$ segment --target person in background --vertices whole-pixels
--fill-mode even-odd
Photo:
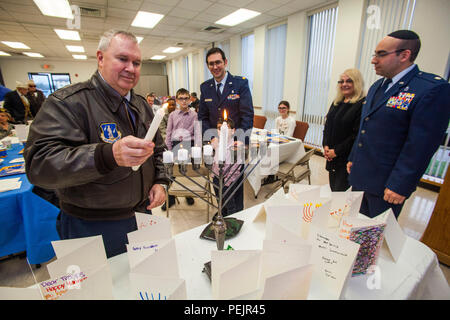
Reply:
[[[28,89],[26,96],[31,105],[31,109],[33,116],[34,118],[39,110],[40,110],[41,106],[45,99],[45,96],[42,91],[37,89],[35,82],[33,80],[29,80],[27,83]]]
[[[278,110],[280,115],[275,119],[276,128],[280,134],[281,135],[288,136],[292,137],[296,126],[296,122],[295,119],[290,116],[289,117],[290,105],[288,101],[281,101],[278,106]]]
[[[154,99],[154,104],[161,106],[160,105],[162,104],[160,100],[158,99],[157,95],[153,92],[150,93],[150,94]]]
[[[4,99],[5,94],[9,92],[10,92],[12,91],[8,88],[2,85],[0,85],[0,101],[3,101]]]
[[[29,101],[26,96],[28,90],[28,86],[22,83],[17,81],[16,84],[16,90],[6,93],[4,99],[4,103],[3,108],[5,108],[11,116],[13,124],[26,124],[28,120],[33,120],[33,113],[31,109],[31,105]]]
[[[149,105],[155,115],[156,111],[161,107],[158,105],[154,104],[154,99],[155,99],[151,94],[147,94],[146,96],[146,100]]]
[[[196,112],[198,112],[199,106],[200,101],[199,100],[196,92],[192,92],[191,94],[191,98],[189,107],[195,111]]]
[[[153,141],[148,141],[144,138],[153,119],[153,115],[144,98],[134,93],[133,89],[139,81],[141,65],[141,52],[136,37],[129,32],[117,30],[109,30],[101,37],[97,51],[97,59],[98,69],[89,80],[64,87],[49,95],[30,127],[30,131],[24,153],[27,176],[31,184],[56,191],[61,210],[56,225],[61,240],[102,235],[107,258],[126,252],[127,233],[137,230],[135,212],[152,209],[165,203],[165,187],[169,182],[165,174],[162,156],[165,145],[158,130]],[[132,170],[132,166],[139,166],[138,170]]]
[[[323,142],[324,154],[326,161],[326,169],[329,173],[329,180],[331,191],[346,191],[350,186],[348,179],[348,174],[346,168],[347,160],[355,140],[358,133],[362,107],[365,98],[363,77],[358,69],[347,69],[340,76],[337,86],[337,94],[326,116],[323,134]]]
[[[3,139],[4,137],[11,136],[13,135],[12,129],[14,129],[14,126],[9,122],[10,120],[10,116],[6,109],[2,108],[0,108],[0,139]]]
[[[166,138],[166,132],[167,128],[168,120],[170,113],[171,113],[176,110],[176,103],[175,99],[171,98],[170,98],[166,100],[167,104],[168,104],[167,111],[164,116],[159,127],[159,129],[163,138],[164,142]]]
[[[411,30],[398,30],[384,37],[377,45],[372,60],[376,74],[383,77],[370,86],[366,102],[363,106],[359,131],[347,163],[350,184],[355,191],[365,191],[359,212],[372,218],[391,208],[397,219],[405,202],[415,190],[417,185],[428,166],[448,127],[450,115],[450,84],[439,76],[421,71],[414,62],[419,52],[421,44],[419,36]]]
[[[176,155],[181,146],[189,151],[189,155],[194,142],[194,123],[197,118],[197,113],[189,108],[190,95],[188,90],[181,88],[176,92],[176,101],[180,108],[174,111],[169,115],[165,140],[168,150],[173,150]],[[175,202],[175,196],[169,196],[169,209]],[[195,200],[191,197],[186,197],[187,205],[193,205]],[[165,203],[161,210],[166,211]]]

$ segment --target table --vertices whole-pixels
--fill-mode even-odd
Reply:
[[[39,264],[47,261],[54,257],[55,254],[51,245],[51,241],[60,239],[56,230],[56,218],[59,212],[58,208],[43,199],[32,192],[33,186],[28,180],[25,174],[21,174],[0,178],[0,179],[17,178],[19,177],[22,182],[20,189],[3,192],[0,193],[0,257],[6,256],[10,254],[26,251],[28,260],[30,264]],[[22,143],[12,144],[12,150],[8,150],[7,156],[1,165],[2,167],[8,165],[10,161],[21,156],[19,153],[23,148]]]
[[[294,164],[300,160],[306,153],[304,147],[303,142],[299,139],[289,137],[289,139],[295,139],[295,140],[280,144],[270,144],[269,147],[270,151],[274,156],[271,157],[272,160],[268,166],[262,160],[260,163],[251,173],[248,177],[248,181],[254,191],[256,197],[261,187],[261,182],[263,178],[267,176],[272,174],[276,174],[279,164],[285,162]],[[252,135],[253,135],[262,130],[253,128]]]
[[[412,238],[408,237],[398,262],[396,263],[389,257],[390,253],[383,249],[380,254],[378,265],[380,269],[381,279],[380,289],[370,290],[366,284],[368,276],[360,276],[351,278],[348,283],[347,288],[344,294],[344,299],[364,300],[369,299],[449,299],[450,295],[447,283],[433,251],[422,243]],[[192,300],[212,300],[211,284],[206,274],[202,272],[203,264],[211,260],[210,251],[216,249],[216,242],[200,239],[199,235],[206,226],[205,224],[174,236],[177,252],[180,277],[186,281],[187,299]],[[262,243],[265,236],[265,224],[261,222],[254,223],[253,220],[257,214],[262,204],[253,207],[237,213],[232,216],[245,221],[240,232],[236,237],[226,241],[225,246],[231,245],[235,250],[262,250]],[[125,253],[108,259],[113,282],[113,296],[117,299],[129,299],[130,295],[128,278],[129,268],[127,253]],[[320,291],[311,287],[308,299],[321,299]]]

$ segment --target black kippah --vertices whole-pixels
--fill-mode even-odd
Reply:
[[[414,32],[410,30],[399,30],[391,33],[388,36],[398,39],[405,40],[415,40],[419,39],[419,36]]]

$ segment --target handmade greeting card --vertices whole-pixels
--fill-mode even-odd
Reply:
[[[145,214],[136,212],[136,218],[138,230],[131,232],[127,234],[129,243],[136,243],[154,240],[165,239],[172,237],[170,222],[168,218]]]
[[[132,243],[127,245],[128,256],[130,267],[130,271],[133,273],[147,274],[153,276],[171,277],[178,278],[179,276],[179,272],[175,242],[173,239],[163,239],[161,240],[156,240],[137,243]]]
[[[345,291],[345,286],[348,278],[351,273],[360,245],[354,242],[339,237],[338,235],[331,231],[311,225],[308,241],[312,246],[310,263],[314,265],[314,271],[311,286],[311,291],[310,298],[317,299],[339,299]]]
[[[260,250],[220,250],[220,251],[211,251],[212,289],[212,297],[215,299],[231,299],[248,293],[258,289],[258,282],[261,252]]]
[[[178,278],[156,276],[152,276],[147,274],[134,273],[132,271],[129,275],[131,294],[133,299],[140,300],[187,300],[186,291],[186,287],[185,280]]]
[[[385,223],[386,225],[384,233],[384,238],[388,248],[394,260],[394,261],[398,261],[403,249],[405,243],[407,238],[394,215],[391,208],[387,210],[387,211],[372,219],[378,222]]]
[[[258,213],[254,219],[253,222],[266,222],[266,211],[265,207],[273,205],[273,206],[294,205],[296,204],[296,201],[292,199],[289,195],[284,193],[284,189],[280,188],[268,199],[261,206]]]
[[[0,287],[0,300],[42,300],[44,299],[38,287],[27,288],[5,287]]]
[[[379,253],[383,240],[383,235],[386,223],[376,222],[370,219],[363,219],[351,217],[342,217],[341,224],[339,231],[339,236],[359,244],[360,248],[354,265],[352,274],[353,276],[358,275],[365,274],[369,271],[371,267],[376,265]]]

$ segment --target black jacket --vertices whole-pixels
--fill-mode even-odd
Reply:
[[[14,123],[25,123],[25,108],[24,104],[21,99],[17,90],[15,90],[5,94],[3,107],[7,110],[14,119]],[[30,110],[32,115],[34,116],[35,114],[33,107],[30,102]],[[27,120],[31,120],[33,119],[29,119]]]
[[[341,102],[336,106],[332,104],[327,115],[323,133],[323,145],[335,150],[336,156],[332,161],[327,161],[326,165],[326,169],[329,170],[335,169],[339,166],[345,166],[348,161],[348,157],[350,153],[359,129],[362,106],[365,99],[364,98],[352,104],[350,103]]]
[[[68,214],[89,220],[108,220],[121,219],[133,216],[135,210],[147,200],[149,191],[153,184],[159,183],[168,185],[168,181],[165,176],[162,155],[165,145],[158,130],[154,140],[155,144],[154,154],[136,172],[128,167],[118,167],[112,153],[112,142],[128,135],[134,135],[143,139],[153,118],[153,113],[143,97],[136,95],[132,91],[129,105],[136,115],[136,133],[125,114],[123,98],[95,73],[90,80],[63,88],[53,93],[46,99],[31,126],[28,139],[24,153],[27,177],[32,184],[48,189],[55,189],[60,202],[61,209]]]

